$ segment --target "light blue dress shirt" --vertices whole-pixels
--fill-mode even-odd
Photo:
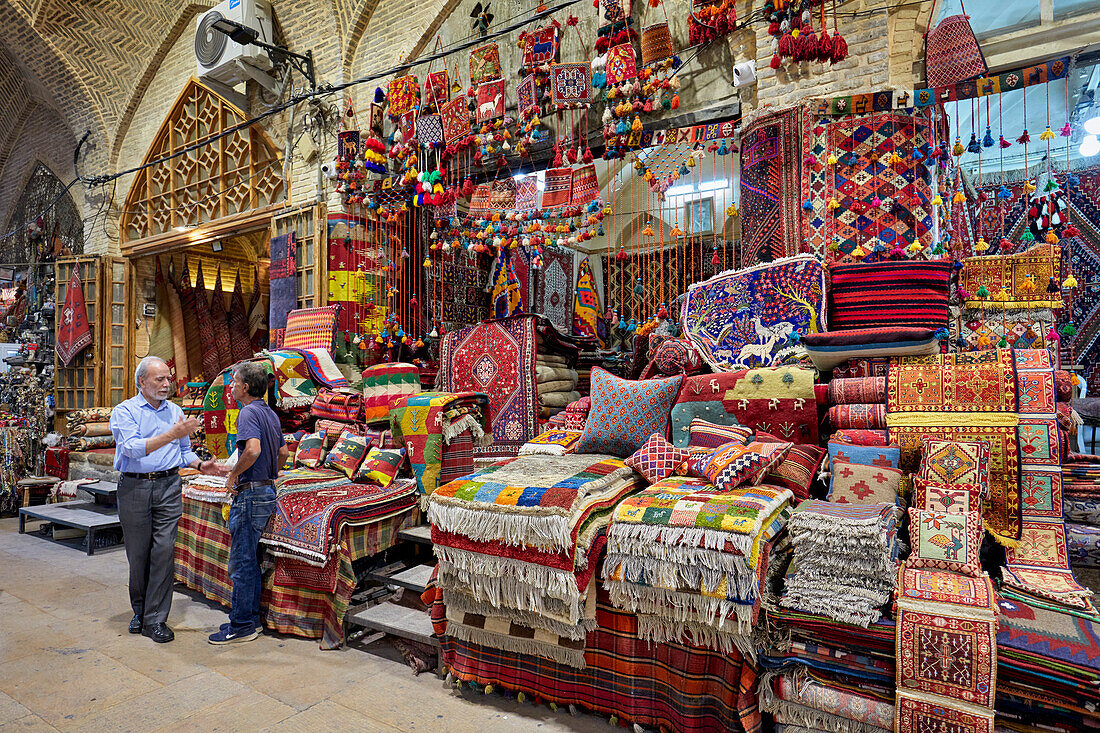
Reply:
[[[183,415],[182,409],[176,404],[167,400],[163,401],[159,408],[155,407],[140,393],[116,406],[111,412],[110,427],[116,443],[114,466],[117,471],[128,473],[151,473],[164,471],[185,466],[199,458],[192,450],[190,436],[170,442],[150,454],[146,454],[146,441],[168,431]]]

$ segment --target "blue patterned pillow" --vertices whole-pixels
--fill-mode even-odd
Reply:
[[[678,395],[682,380],[681,376],[659,379],[636,381],[621,379],[598,367],[592,369],[591,384],[591,407],[585,427],[576,449],[576,453],[602,453],[625,457],[634,453],[655,433],[667,436],[670,411]]]

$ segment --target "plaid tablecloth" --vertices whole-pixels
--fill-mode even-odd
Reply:
[[[356,585],[352,562],[376,554],[394,545],[398,532],[418,522],[418,510],[414,507],[405,513],[366,525],[349,527],[342,533],[337,560],[339,564],[335,593],[276,585],[274,579],[274,564],[287,561],[283,558],[268,556],[271,561],[264,577],[262,601],[264,627],[278,632],[309,638],[318,638],[322,649],[336,649],[344,643],[343,619]],[[228,575],[230,537],[221,513],[221,505],[184,497],[175,550],[175,579],[209,599],[227,607],[231,605],[231,586]]]

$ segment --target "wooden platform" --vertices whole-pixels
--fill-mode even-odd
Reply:
[[[418,565],[395,571],[390,571],[386,569],[376,573],[371,573],[370,578],[382,584],[401,587],[413,591],[418,594],[423,593],[426,589],[433,570],[433,566],[423,565]]]
[[[121,527],[116,506],[78,500],[53,504],[19,508],[19,534],[25,534],[27,521],[43,521],[84,531],[87,535],[87,555],[93,555],[95,550],[95,536],[97,531]]]
[[[434,646],[438,648],[439,642],[433,635],[433,627],[426,611],[412,609],[389,602],[383,603],[349,614],[346,620],[349,624]]]

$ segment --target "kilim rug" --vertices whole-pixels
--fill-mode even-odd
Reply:
[[[340,389],[349,387],[347,379],[337,366],[333,360],[330,351],[323,348],[287,348],[287,351],[293,351],[301,356],[308,370],[310,378],[317,384],[333,389]]]
[[[344,527],[370,523],[403,513],[416,505],[416,486],[414,480],[400,479],[383,488],[371,485],[346,482],[345,485],[315,490],[292,490],[280,489],[276,502],[276,510],[261,537],[260,542],[283,554],[323,566],[327,561]]]
[[[437,392],[423,392],[398,398],[389,409],[391,430],[396,444],[405,448],[421,496],[431,495],[442,481],[449,455],[454,463],[456,457],[448,446],[464,433],[474,432],[476,445],[482,445],[490,432],[487,418],[488,398],[485,394],[469,392],[456,394]],[[473,446],[466,442],[458,450],[472,452]]]
[[[209,294],[205,287],[201,262],[199,260],[195,286],[193,290],[196,318],[199,328],[199,333],[202,350],[202,370],[205,381],[212,381],[223,367],[220,361],[216,340],[216,327],[212,319],[209,307]]]
[[[895,730],[901,733],[922,733],[926,731],[992,731],[993,708],[997,686],[997,615],[994,592],[988,576],[965,578],[949,571],[906,569],[900,570],[897,609],[896,647],[897,717]]]
[[[431,305],[434,321],[444,323],[450,328],[454,323],[460,326],[481,322],[489,317],[488,295],[486,291],[488,283],[488,268],[480,267],[476,256],[470,256],[464,250],[458,254],[443,254],[438,260],[434,259],[429,270],[430,288],[434,295]]]
[[[215,459],[225,459],[234,451],[236,442],[236,420],[240,409],[231,393],[231,373],[226,370],[213,379],[207,389],[203,403],[204,444]]]
[[[953,315],[950,324],[950,342],[957,343],[961,338],[965,343],[961,350],[972,351],[997,348],[1003,339],[1009,348],[1017,349],[1048,348],[1047,335],[1055,324],[1055,315],[1050,309],[1037,308],[1024,310],[990,312],[979,309],[962,309],[957,316]]]
[[[903,358],[890,367],[887,390],[887,409],[889,413],[942,412],[1000,413],[1016,411],[1016,384],[1013,351],[1008,349]]]
[[[814,370],[797,367],[777,367],[685,377],[671,413],[672,443],[681,448],[689,444],[691,421],[697,418],[719,425],[741,425],[765,432],[794,443],[817,444],[819,433],[818,411],[814,391]]]
[[[1070,569],[1063,517],[1061,453],[1061,437],[1055,416],[1056,390],[1053,365],[1048,350],[1014,350],[1017,372],[1017,390],[1021,422],[1017,428],[1020,451],[1020,469],[1023,527],[1019,545],[1008,550],[1004,579],[1007,594],[1022,593],[1025,600],[1034,596],[1095,615],[1096,611],[1091,600],[1092,592],[1079,584]]]
[[[173,381],[179,378],[175,357],[175,343],[165,280],[161,269],[159,257],[156,259],[154,284],[155,292],[156,313],[149,336],[148,354],[162,358],[168,367]],[[62,356],[62,364],[68,364],[75,353]],[[70,323],[62,323],[61,334],[66,335]],[[71,322],[74,327],[79,320],[80,315],[73,313]],[[63,310],[63,314],[68,316],[69,310]],[[87,324],[86,317],[83,323]]]
[[[214,286],[209,295],[210,299],[209,304],[210,316],[215,332],[215,343],[220,368],[227,368],[233,364],[231,337],[225,305],[225,301],[222,283],[221,268],[219,263],[217,270]]]
[[[772,713],[778,723],[797,726],[803,729],[814,730],[858,731],[862,733],[871,733],[877,730],[893,730],[894,702],[877,697],[869,690],[863,693],[853,691],[828,683],[826,676],[819,676],[810,670],[805,673],[769,672],[762,675],[759,684],[760,709]]]
[[[175,279],[173,284],[179,296],[184,324],[184,332],[186,336],[189,378],[208,381],[217,374],[206,375],[204,371],[204,355],[195,299],[195,293],[191,283],[186,257],[184,257],[180,274]]]
[[[832,261],[848,255],[858,246],[870,254],[879,246],[888,252],[895,247],[905,248],[916,240],[926,247],[930,245],[933,225],[929,173],[924,165],[911,159],[912,150],[928,140],[928,122],[915,115],[888,112],[838,118],[816,116],[807,108],[802,119],[802,146],[807,159],[802,168],[800,201],[812,203],[812,210],[804,210],[804,233],[807,250]],[[892,165],[887,161],[895,150],[904,161]],[[872,206],[875,196],[894,205]],[[829,155],[835,155],[841,161],[834,165],[828,165]],[[840,207],[830,211],[828,204],[834,197]],[[878,160],[872,160],[872,152],[878,153]]]
[[[717,371],[796,363],[809,356],[799,341],[799,335],[826,329],[825,300],[825,270],[813,255],[802,255],[755,266],[745,270],[726,272],[690,287],[681,311],[681,326],[706,361]]]
[[[571,249],[543,248],[543,264],[541,272],[536,276],[534,301],[532,312],[545,316],[561,334],[568,335],[572,334],[574,287],[573,271],[574,261],[574,253]]]
[[[268,355],[271,361],[274,374],[276,378],[277,398],[277,405],[282,409],[300,408],[312,404],[317,392],[317,386],[311,378],[310,370],[301,352],[289,350],[270,351]]]
[[[801,145],[801,107],[794,107],[761,116],[743,128],[741,134],[740,214],[741,218],[742,246],[739,261],[747,265],[793,256],[808,251],[802,242],[800,185]]]
[[[572,335],[599,338],[599,329],[596,321],[602,316],[599,296],[588,259],[586,256],[580,263],[577,277],[573,308]],[[600,340],[601,346],[604,341]]]
[[[241,279],[239,269],[235,276],[234,287],[231,297],[231,303],[227,315],[229,329],[231,358],[234,363],[251,358],[253,354],[247,320],[248,316],[241,287]],[[260,286],[256,282],[255,287]]]
[[[376,246],[372,247],[368,235],[377,243],[379,223],[348,214],[330,213],[327,218],[328,268],[328,303],[340,303],[341,307],[337,322],[337,330],[355,333],[380,332],[386,311],[384,292],[384,276],[381,270],[384,263],[375,259]],[[367,303],[376,305],[368,313],[364,307]]]
[[[337,316],[341,308],[339,304],[293,310],[288,314],[281,347],[306,350],[311,349],[322,349],[331,352],[334,345]]]
[[[281,347],[288,313],[297,307],[296,246],[294,232],[272,238],[270,245],[270,260],[269,287],[270,291],[269,306],[269,331],[272,349]]]
[[[515,456],[522,445],[537,435],[538,398],[535,386],[535,358],[536,344],[533,316],[520,316],[480,324],[449,332],[439,347],[440,374],[443,392],[474,392],[488,394],[493,437],[492,445],[475,447],[475,454],[487,457]]]
[[[1060,290],[1054,294],[1047,292],[1047,286],[1052,277],[1059,285],[1062,280],[1062,247],[1043,242],[1039,243],[1020,253],[991,255],[965,258],[959,277],[959,285],[969,296],[965,301],[966,307],[1000,310],[1037,308],[1059,309],[1064,306]],[[984,286],[989,294],[986,298],[979,296],[979,289]],[[1002,292],[1006,296],[1004,300],[994,297]]]
[[[663,727],[679,733],[707,733],[714,731],[758,733],[762,726],[756,704],[756,671],[735,651],[728,654],[680,643],[652,643],[638,637],[637,616],[612,607],[604,591],[599,592],[596,610],[597,627],[586,640],[585,669],[577,669],[540,658],[503,651],[446,636],[442,638],[444,661],[457,679],[482,685],[490,684],[562,706],[572,705],[650,727]]]

